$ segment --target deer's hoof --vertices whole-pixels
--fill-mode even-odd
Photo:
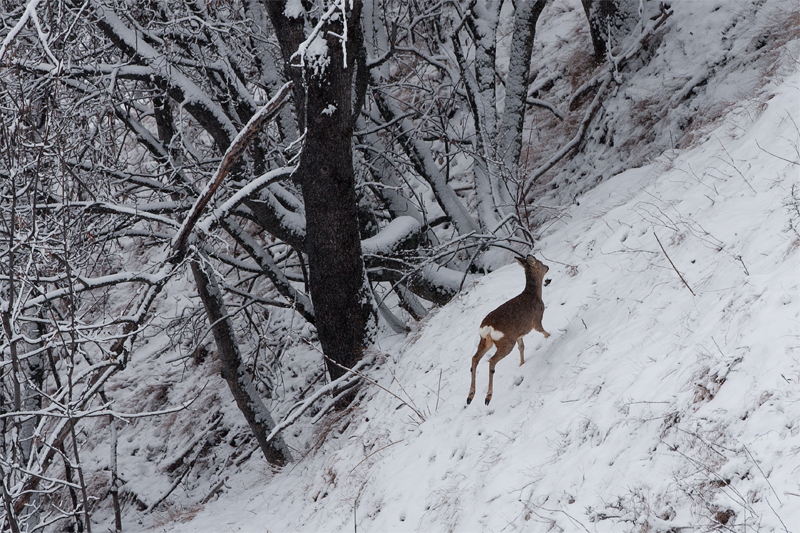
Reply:
[[[485,405],[488,406],[491,400],[491,397],[487,397],[485,400]]]
[[[466,401],[467,405],[471,404],[471,402],[473,398],[470,396],[469,396]]]

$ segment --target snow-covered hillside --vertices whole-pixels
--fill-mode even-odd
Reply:
[[[739,103],[693,148],[666,152],[653,163],[615,176],[592,190],[542,228],[534,254],[550,266],[543,325],[552,335],[547,341],[535,331],[526,338],[526,364],[519,367],[515,351],[498,365],[492,404],[482,405],[488,378],[486,361],[479,367],[477,401],[466,407],[470,359],[477,344],[477,325],[487,312],[521,290],[525,278],[517,265],[499,269],[427,319],[408,337],[386,336],[375,349],[366,374],[377,384],[365,384],[357,407],[324,425],[327,439],[280,473],[254,467],[228,479],[219,497],[155,525],[148,514],[137,526],[166,532],[281,531],[690,531],[718,529],[730,531],[800,531],[800,130],[798,124],[799,78],[793,74],[758,97]]]
[[[117,447],[124,530],[169,533],[367,531],[564,531],[768,531],[800,533],[800,11],[795,0],[673,2],[669,25],[608,97],[575,157],[561,162],[538,183],[531,218],[536,245],[532,253],[550,267],[544,292],[546,339],[535,331],[526,336],[526,364],[519,366],[516,350],[498,364],[491,405],[484,406],[490,353],[479,366],[476,400],[467,407],[470,360],[478,344],[477,325],[490,310],[520,292],[525,281],[516,263],[494,271],[401,336],[385,331],[366,359],[357,400],[345,411],[308,411],[283,433],[295,456],[289,466],[274,472],[260,455],[211,355],[201,350],[186,356],[176,349],[198,344],[179,328],[144,339],[133,355],[134,363],[109,381],[107,389],[120,413],[175,411],[160,417],[120,421]],[[572,93],[592,75],[591,44],[578,0],[549,3],[537,27],[536,75],[551,88],[539,96],[566,111]],[[296,397],[308,397],[325,386],[322,356],[305,340],[313,337],[310,327],[293,323],[291,349],[279,355],[284,375],[262,377],[276,392],[264,400],[278,421],[288,414]],[[573,136],[580,117],[560,121],[550,110],[536,109],[531,114],[530,158],[548,159]],[[89,430],[82,456],[97,494],[108,490],[108,421],[96,418],[96,434]],[[154,322],[165,324],[197,304],[191,285],[175,282],[159,302]],[[113,511],[108,497],[91,512],[96,532],[113,529]]]

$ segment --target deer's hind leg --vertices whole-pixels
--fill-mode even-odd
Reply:
[[[524,356],[524,346],[523,339],[521,336],[517,341],[517,345],[519,349],[520,357],[520,366],[521,366],[525,363]]]
[[[510,353],[515,345],[515,341],[504,338],[494,343],[497,347],[497,352],[489,359],[489,385],[485,403],[488,406],[491,400],[493,392],[493,379],[496,364]]]
[[[481,337],[476,353],[472,358],[471,371],[471,385],[467,400],[467,404],[469,405],[474,397],[476,384],[476,371],[478,364],[481,359],[494,343],[488,334],[486,337]]]

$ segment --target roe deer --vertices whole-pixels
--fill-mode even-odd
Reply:
[[[496,364],[510,353],[516,342],[520,353],[520,365],[524,364],[524,351],[523,336],[534,329],[544,334],[545,338],[549,337],[549,333],[545,331],[542,325],[542,318],[545,307],[542,298],[542,289],[543,279],[550,268],[532,256],[528,255],[525,260],[516,258],[525,270],[526,284],[524,291],[488,314],[480,324],[479,334],[481,338],[477,351],[472,358],[471,373],[471,385],[466,404],[471,403],[475,393],[476,370],[479,362],[484,355],[494,344],[498,351],[489,359],[489,384],[485,404],[489,405],[493,391],[493,378]]]

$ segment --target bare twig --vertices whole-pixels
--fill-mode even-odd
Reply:
[[[749,276],[749,272],[745,264],[741,255],[736,255],[735,258],[740,261],[744,269],[745,274],[748,276]]]
[[[442,370],[440,367],[440,373],[437,390],[437,401],[435,409],[437,412],[440,398],[441,380],[442,376]]]
[[[730,162],[726,161],[718,156],[717,158],[724,162],[734,169],[742,178],[751,190],[756,194],[757,192],[754,188],[750,182],[742,172],[735,166],[733,158],[727,150],[722,141],[717,138],[717,140],[720,144],[723,150],[730,160]]]
[[[322,353],[324,358],[345,371],[350,372],[362,378],[383,390],[396,398],[413,411],[423,423],[426,419],[425,416],[413,406],[411,405],[396,394],[379,384],[365,375],[353,369],[347,368],[336,361],[328,357],[326,354]]]
[[[401,439],[386,445],[371,453],[365,457],[348,472],[348,474],[352,473],[359,466],[365,461],[374,455],[387,448],[399,443],[405,439]]]
[[[746,445],[743,445],[744,450],[745,450],[759,470],[769,486],[779,503],[779,504],[783,505],[777,493],[766,475],[752,454],[749,450]]]
[[[169,497],[185,478],[189,473],[195,464],[200,454],[202,447],[188,465],[186,469],[176,478],[170,487],[157,501],[146,510],[146,512],[151,513]]]
[[[671,265],[680,278],[681,280],[693,296],[697,296],[695,294],[684,278],[678,270],[667,253],[657,235],[654,230],[654,235],[665,256],[668,260]]]
[[[789,159],[782,157],[771,152],[760,146],[760,144],[756,140],[756,145],[763,151],[768,154],[776,158],[797,166],[800,165],[797,161],[793,161]]]

